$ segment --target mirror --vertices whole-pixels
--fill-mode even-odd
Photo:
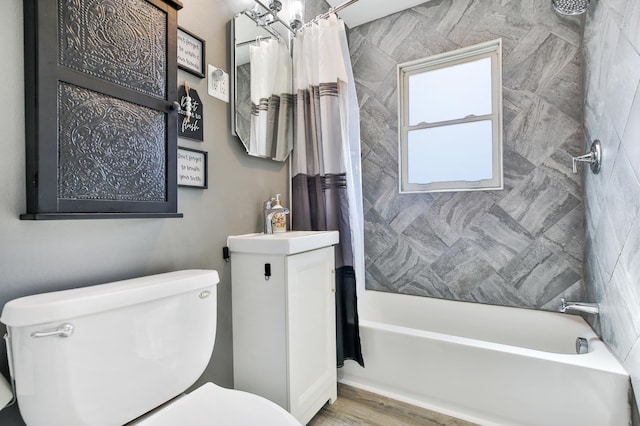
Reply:
[[[231,123],[232,133],[239,138],[248,154],[253,156],[272,159],[278,161],[285,161],[288,155],[287,145],[292,137],[292,96],[286,96],[278,90],[275,96],[254,93],[252,102],[252,88],[256,92],[256,82],[251,82],[251,69],[259,69],[261,78],[268,75],[284,76],[288,75],[288,86],[292,86],[292,77],[280,69],[261,69],[257,67],[271,66],[273,61],[258,61],[254,55],[253,67],[251,61],[251,47],[265,46],[269,43],[274,47],[277,43],[281,55],[285,48],[290,63],[290,54],[288,50],[291,32],[281,23],[276,21],[268,25],[259,25],[244,12],[232,19],[230,24],[232,87],[230,103],[231,109]],[[252,108],[254,112],[254,121],[260,121],[266,126],[269,121],[269,130],[259,129],[260,125],[252,122]],[[276,101],[275,114],[281,114],[274,127],[274,115],[271,108]],[[265,132],[271,135],[266,142],[256,142],[256,138],[263,141]],[[284,7],[281,16],[289,16]],[[291,119],[285,117],[290,111]],[[272,55],[265,55],[270,59]]]

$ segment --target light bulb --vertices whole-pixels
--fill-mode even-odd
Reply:
[[[270,4],[269,5],[269,9],[275,14],[276,14],[282,10],[282,2],[279,0],[271,0]]]
[[[289,6],[290,12],[290,26],[295,30],[296,30],[302,27],[304,21],[303,14],[303,4],[301,0],[292,0]]]

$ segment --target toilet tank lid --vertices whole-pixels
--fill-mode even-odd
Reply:
[[[218,272],[214,270],[182,270],[103,284],[27,296],[12,300],[6,303],[0,317],[0,321],[8,326],[14,327],[34,325],[64,320],[95,313],[151,301],[213,286],[219,282]]]

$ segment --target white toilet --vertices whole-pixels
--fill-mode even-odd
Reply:
[[[278,405],[256,395],[222,388],[212,383],[207,383],[188,394],[175,398],[195,382],[207,366],[213,350],[216,332],[216,287],[219,280],[217,271],[187,270],[69,290],[34,295],[12,300],[5,305],[0,319],[7,327],[7,345],[11,371],[20,412],[28,426],[67,426],[122,425],[126,423],[148,426],[187,426],[210,425],[238,426],[271,425],[276,426],[301,425],[296,419]]]

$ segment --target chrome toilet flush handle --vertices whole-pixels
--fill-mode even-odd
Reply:
[[[573,173],[576,174],[577,172],[577,163],[582,162],[589,163],[590,165],[591,171],[595,174],[599,173],[600,169],[601,159],[601,145],[600,141],[596,139],[592,143],[590,148],[590,152],[580,156],[576,157],[572,157],[572,163]]]
[[[69,337],[74,331],[74,326],[69,323],[64,323],[57,327],[56,329],[48,331],[36,331],[31,333],[31,337],[36,338],[47,337],[52,336],[65,337]]]

